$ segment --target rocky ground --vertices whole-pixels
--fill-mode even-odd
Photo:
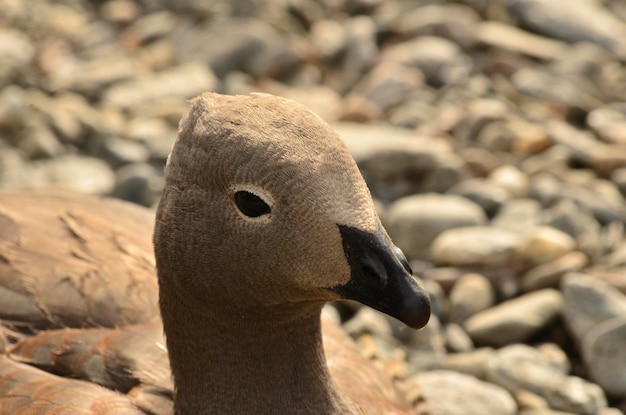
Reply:
[[[366,353],[390,369],[408,373],[407,390],[422,389],[434,415],[555,415],[559,414],[614,415],[626,412],[626,96],[626,3],[621,0],[475,0],[442,1],[386,0],[108,0],[0,0],[0,189],[57,185],[154,206],[162,184],[162,168],[188,98],[207,90],[233,94],[260,90],[301,100],[333,124],[348,143],[379,204],[384,223],[431,292],[435,311],[429,327],[417,334],[370,310],[349,305],[337,305],[338,316]]]

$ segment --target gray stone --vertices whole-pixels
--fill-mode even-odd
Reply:
[[[433,261],[439,265],[468,266],[499,266],[509,264],[515,258],[521,239],[519,235],[513,232],[500,228],[481,226],[472,226],[468,227],[453,227],[441,232],[432,242],[430,253]]]
[[[146,206],[152,206],[157,202],[160,196],[163,185],[163,178],[159,175],[154,167],[146,163],[133,163],[118,168],[115,172],[116,183],[112,195],[115,197]]]
[[[545,288],[555,288],[559,286],[563,276],[570,272],[576,272],[581,271],[589,264],[589,260],[588,256],[581,252],[577,251],[573,251],[562,256],[528,270],[521,277],[521,284],[522,290],[527,292],[534,291]]]
[[[394,62],[384,61],[375,67],[355,86],[347,100],[346,107],[342,116],[342,120],[359,121],[357,122],[369,121],[381,118],[389,109],[402,103],[409,97],[411,91],[418,89],[423,85],[423,74],[417,69]]]
[[[439,355],[442,356],[446,354],[445,339],[443,329],[437,317],[431,315],[429,322],[421,331],[411,330],[405,333],[405,337],[402,342],[407,346],[411,354],[418,354],[422,353]]]
[[[108,194],[113,190],[115,183],[115,177],[113,172],[109,166],[102,160],[91,157],[75,155],[66,155],[54,159],[38,161],[31,164],[31,174],[28,181],[25,185],[36,187],[41,187],[54,186],[80,192],[94,194]]]
[[[10,147],[5,147],[0,141],[0,189],[13,189],[22,187],[27,180],[28,172],[25,161],[17,150]]]
[[[496,353],[495,349],[482,347],[471,351],[459,353],[450,353],[446,355],[444,360],[440,366],[444,369],[449,370],[470,375],[483,380],[486,378],[488,368]]]
[[[537,266],[549,262],[573,251],[576,247],[576,241],[569,235],[557,229],[546,226],[539,226],[531,230],[525,235],[519,251],[519,257],[525,262],[531,266]]]
[[[626,396],[626,312],[623,315],[611,318],[591,328],[589,332],[585,335],[581,346],[583,355],[591,377],[597,383],[602,387],[607,394],[616,397]]]
[[[563,3],[559,1],[545,0],[508,0],[508,9],[523,26],[535,32],[573,43],[578,42],[589,42],[599,44],[622,58],[626,57],[626,24],[614,16],[596,2],[588,0],[582,0],[578,1],[570,7],[563,8]]]
[[[577,239],[578,243],[583,245],[587,239],[591,238],[592,242],[596,238],[600,231],[600,225],[589,210],[576,205],[573,200],[563,199],[544,211],[541,216],[541,221],[545,224],[562,231]]]
[[[475,348],[471,339],[465,331],[460,325],[454,323],[450,323],[445,326],[443,331],[445,340],[446,348],[449,352],[456,353],[460,353],[472,351]]]
[[[484,21],[479,24],[477,32],[479,41],[483,44],[490,46],[517,53],[521,53],[535,58],[544,59],[553,59],[564,53],[567,47],[565,43],[544,37],[535,35],[526,31],[516,28],[510,25],[494,21]]]
[[[456,281],[449,295],[449,303],[448,316],[451,322],[462,323],[470,317],[481,311],[487,309],[493,305],[495,301],[495,293],[490,281],[482,275],[478,274],[466,274]]]
[[[431,415],[512,415],[517,414],[517,406],[511,395],[503,389],[495,385],[477,379],[469,375],[448,371],[433,371],[419,374],[416,380],[425,396]]]
[[[414,130],[380,125],[365,125],[353,123],[337,123],[332,125],[344,140],[360,168],[374,196],[378,199],[388,202],[403,196],[420,192],[443,192],[466,176],[464,162],[453,153],[451,146],[442,140],[426,139],[417,135]]]
[[[333,20],[328,20],[327,19],[314,21],[310,30],[310,39],[314,49],[318,56],[325,60],[330,60],[337,57],[347,46],[347,37],[346,28],[340,22]]]
[[[450,41],[443,38],[432,36],[422,36],[410,41],[400,43],[390,47],[383,52],[381,58],[384,61],[393,61],[401,63],[408,66],[413,66],[419,68],[424,74],[429,84],[440,86],[458,82],[468,77],[470,70],[469,60],[461,52],[458,46]]]
[[[432,241],[445,230],[453,228],[483,224],[486,220],[485,214],[477,205],[459,196],[449,195],[426,194],[410,196],[399,199],[391,205],[388,211],[386,227],[393,240],[404,252],[410,258],[428,258],[428,249]]]
[[[612,103],[592,110],[587,117],[587,123],[592,130],[605,142],[619,144],[626,144],[626,103]]]
[[[462,181],[449,189],[447,193],[461,196],[472,201],[481,207],[485,212],[487,216],[492,217],[498,212],[502,205],[511,198],[511,194],[501,186],[495,185],[489,181],[481,178],[475,178]]]
[[[346,46],[340,62],[335,71],[332,72],[327,80],[328,85],[343,94],[352,89],[366,72],[372,68],[375,63],[379,53],[376,41],[376,24],[370,16],[364,15],[359,15],[348,19],[343,23],[346,31]]]
[[[203,92],[216,90],[218,81],[214,74],[203,64],[196,62],[189,62],[160,72],[150,77],[144,77],[139,80],[118,83],[106,90],[102,99],[109,104],[121,108],[128,109],[160,99],[175,97],[182,100],[198,95]]]
[[[527,176],[516,167],[509,165],[504,165],[495,169],[489,174],[488,179],[496,185],[506,189],[511,196],[515,198],[523,198],[528,196],[529,190],[529,180]]]
[[[487,380],[499,385],[513,393],[522,390],[526,390],[543,398],[552,409],[586,415],[593,415],[599,409],[607,406],[607,401],[601,388],[578,377],[568,376],[566,372],[567,368],[562,366],[539,351],[525,345],[512,345],[504,348],[497,352],[496,356],[490,363],[487,375]]]
[[[493,219],[491,225],[513,231],[521,234],[533,228],[539,224],[539,214],[541,210],[540,204],[535,199],[513,199],[504,204]]]
[[[572,273],[565,276],[562,282],[561,287],[564,302],[563,315],[565,322],[578,341],[582,342],[588,332],[601,323],[613,318],[626,315],[626,296],[613,287],[602,281],[583,274]]]
[[[555,321],[563,307],[563,299],[561,293],[553,289],[544,289],[509,300],[498,305],[476,314],[465,321],[463,325],[467,332],[475,343],[480,345],[501,346],[518,342],[523,342],[539,332]]]
[[[35,56],[36,50],[29,38],[19,31],[3,27],[0,31],[0,86],[7,85],[27,67]]]
[[[476,43],[478,23],[480,19],[479,15],[469,7],[458,4],[431,4],[418,7],[406,13],[399,14],[397,22],[393,22],[393,28],[402,36],[414,37],[428,35],[435,33],[440,36],[450,40],[459,45],[464,49],[472,46]]]
[[[379,312],[368,307],[361,307],[355,316],[354,316],[343,325],[344,328],[352,337],[357,338],[365,333],[372,334],[378,337],[387,338],[392,338],[392,329],[386,318]]]
[[[109,137],[104,141],[102,150],[103,156],[114,168],[123,165],[134,163],[142,163],[148,161],[149,155],[149,151],[147,147],[141,143],[117,137]]]
[[[129,57],[114,55],[95,59],[88,61],[77,61],[69,62],[56,68],[50,75],[47,85],[50,90],[55,91],[72,90],[89,96],[96,97],[104,91],[104,89],[118,82],[127,82],[138,79],[147,69],[143,67],[137,60]]]

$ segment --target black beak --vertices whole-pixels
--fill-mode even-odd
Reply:
[[[412,276],[412,271],[405,257],[399,248],[395,247],[388,238],[380,225],[375,235],[352,227],[338,225],[342,238],[344,251],[351,269],[351,277],[347,284],[331,288],[344,298],[358,301],[396,318],[412,328],[420,329],[426,325],[430,317],[430,301],[428,295]]]

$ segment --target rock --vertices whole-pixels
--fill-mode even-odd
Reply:
[[[318,56],[325,60],[331,60],[337,57],[347,46],[347,37],[346,28],[339,21],[323,19],[323,20],[314,21],[310,29],[310,36],[311,42],[315,51]]]
[[[580,42],[586,42],[595,43],[606,48],[622,58],[626,57],[626,24],[615,17],[596,2],[588,0],[578,1],[574,7],[563,8],[563,2],[547,0],[508,0],[508,10],[519,22],[521,26],[541,34],[563,40],[571,43]]]
[[[489,174],[488,179],[496,185],[508,191],[510,195],[515,198],[523,198],[528,196],[529,190],[529,181],[526,175],[517,168],[510,165],[505,165],[497,168]]]
[[[167,10],[161,10],[142,15],[121,33],[122,42],[126,44],[130,49],[134,49],[149,42],[163,37],[173,32],[177,24],[176,16],[171,12]]]
[[[99,97],[102,92],[107,88],[119,82],[128,82],[135,81],[147,70],[136,59],[124,56],[113,55],[94,59],[87,61],[77,61],[68,62],[53,69],[46,86],[53,91],[58,91],[71,90],[92,97]]]
[[[495,385],[481,381],[471,376],[449,371],[433,371],[419,374],[416,380],[424,395],[432,415],[482,415],[486,414],[497,415],[517,414],[517,406],[510,394],[503,389]]]
[[[472,351],[475,348],[471,339],[460,325],[453,323],[449,323],[444,328],[444,335],[446,347],[447,350],[453,353],[460,353]]]
[[[399,15],[397,20],[391,24],[392,28],[399,36],[414,38],[412,37],[434,35],[448,39],[465,49],[472,47],[476,42],[478,22],[480,18],[476,12],[469,7],[458,4],[432,4],[419,7]]]
[[[392,329],[386,318],[379,312],[368,307],[361,307],[355,316],[354,316],[344,324],[344,328],[353,338],[357,338],[363,334],[367,333],[379,337],[388,339],[392,337]]]
[[[565,233],[552,227],[545,226],[541,226],[533,229],[525,235],[519,251],[519,257],[529,265],[535,266],[547,263],[573,251],[576,247],[576,242],[572,237]]]
[[[553,289],[544,289],[509,300],[498,305],[478,313],[466,320],[463,325],[467,332],[475,343],[480,345],[501,346],[518,342],[523,342],[553,323],[563,308],[563,299],[561,294]]]
[[[552,73],[544,70],[539,70],[535,68],[523,67],[518,70],[512,75],[511,79],[514,86],[519,93],[540,100],[552,103],[552,105],[561,107],[562,111],[568,114],[584,114],[578,117],[584,119],[584,115],[593,108],[597,106],[600,102],[587,92],[580,89],[576,82],[561,75]]]
[[[483,224],[486,220],[484,213],[477,205],[461,197],[450,195],[425,194],[410,196],[399,199],[390,206],[388,211],[386,227],[393,240],[405,253],[410,258],[428,258],[428,249],[431,243],[439,235],[446,230],[459,227]]]
[[[616,397],[626,396],[626,313],[605,321],[591,328],[589,332],[584,336],[581,347],[585,361],[592,379],[602,387],[607,394]]]
[[[419,89],[423,83],[423,75],[419,70],[394,62],[383,62],[378,65],[355,86],[347,100],[346,107],[342,116],[341,120],[363,122],[381,118],[387,110],[402,103],[409,95],[410,91]]]
[[[495,292],[489,280],[481,274],[466,274],[457,280],[452,289],[449,295],[449,303],[448,316],[451,322],[462,323],[475,314],[491,307],[495,302]]]
[[[190,98],[203,92],[216,90],[218,81],[214,74],[203,64],[196,62],[190,62],[163,71],[150,77],[145,77],[140,80],[118,83],[106,90],[102,99],[109,104],[124,109],[128,109],[160,99],[176,97],[181,100]]]
[[[41,187],[54,186],[84,193],[104,195],[109,193],[113,190],[115,183],[115,177],[109,166],[101,160],[96,158],[76,155],[66,155],[54,159],[38,161],[31,164],[31,168],[32,174],[25,185],[29,187]]]
[[[582,247],[588,247],[592,250],[597,246],[597,242],[600,232],[600,225],[589,210],[581,207],[569,199],[563,199],[554,204],[543,212],[541,216],[541,222],[547,225],[564,232],[576,239],[578,245]]]
[[[134,163],[140,163],[147,162],[149,157],[149,150],[142,144],[138,142],[117,137],[109,137],[104,141],[102,151],[104,157],[114,168],[123,165]]]
[[[493,219],[491,225],[521,234],[525,233],[528,229],[532,229],[538,225],[540,220],[539,216],[541,209],[540,203],[533,199],[513,199],[504,204]]]
[[[352,123],[338,123],[332,125],[344,140],[360,168],[374,196],[382,201],[390,201],[406,195],[422,192],[443,192],[466,176],[464,162],[454,154],[449,144],[441,140],[418,136],[414,131],[408,129],[385,126],[364,125]]]
[[[18,143],[18,147],[26,158],[31,160],[36,159],[49,158],[61,155],[64,151],[63,147],[55,135],[44,121],[39,117],[33,116],[25,122],[22,132],[22,136]]]
[[[400,43],[390,47],[382,53],[381,60],[397,62],[407,66],[412,66],[420,69],[425,76],[428,83],[435,86],[441,86],[459,82],[468,77],[470,70],[469,60],[462,54],[458,46],[451,42],[443,38],[432,36],[422,36],[410,41]]]
[[[513,393],[522,390],[526,390],[543,398],[552,409],[580,414],[593,415],[598,409],[608,406],[601,388],[596,385],[574,376],[567,376],[566,372],[567,368],[561,366],[537,350],[525,345],[512,345],[499,350],[489,366],[487,380],[496,384]]]
[[[563,316],[567,326],[578,341],[582,342],[586,334],[596,326],[610,319],[626,315],[626,296],[613,287],[603,282],[583,274],[572,273],[565,276],[561,285],[561,290],[563,294]]]
[[[592,130],[603,140],[608,143],[621,144],[626,144],[626,103],[612,103],[592,110],[587,117],[587,123]]]
[[[469,227],[450,227],[446,230],[441,231],[432,242],[430,253],[432,260],[439,265],[468,266],[498,266],[510,264],[516,256],[520,241],[519,235],[507,230],[493,227],[479,226],[471,226]]]
[[[580,251],[574,251],[530,269],[521,276],[521,287],[523,291],[528,292],[539,290],[545,288],[555,288],[559,286],[563,276],[570,272],[575,272],[582,271],[589,263],[589,257]]]
[[[521,30],[509,25],[493,21],[480,22],[478,29],[478,39],[482,44],[498,48],[517,53],[525,54],[534,58],[545,59],[552,59],[564,53],[567,45],[561,42],[537,35]]]
[[[141,10],[137,4],[129,0],[110,0],[102,5],[99,12],[103,19],[112,23],[121,24],[127,24],[137,19],[141,12]]]
[[[376,24],[370,16],[362,15],[349,18],[344,24],[346,32],[346,46],[341,61],[336,70],[331,75],[327,81],[328,85],[342,94],[344,94],[351,90],[359,81],[363,75],[369,71],[375,64],[379,53],[376,38]]]
[[[445,339],[443,329],[439,320],[436,316],[431,316],[428,325],[423,329],[418,331],[412,330],[405,333],[406,338],[403,339],[403,343],[408,347],[410,355],[424,353],[428,355],[432,354],[442,356],[446,354]]]
[[[23,186],[26,181],[29,174],[26,164],[19,152],[11,147],[5,147],[0,141],[0,189],[15,189]]]
[[[494,184],[487,180],[479,178],[463,180],[449,189],[447,193],[460,196],[470,200],[480,206],[485,212],[488,217],[493,217],[501,207],[511,196],[507,190],[500,186]]]
[[[4,86],[9,84],[28,66],[35,56],[36,51],[35,46],[31,43],[30,39],[21,32],[3,27],[0,31],[0,86]]]
[[[159,175],[154,167],[146,163],[134,163],[123,166],[115,170],[116,184],[112,194],[115,197],[149,207],[154,205],[159,199],[163,183],[163,178]]]
[[[490,362],[494,359],[496,351],[491,348],[481,348],[470,351],[461,353],[450,353],[446,355],[441,367],[444,369],[462,373],[473,376],[480,379],[485,379]]]

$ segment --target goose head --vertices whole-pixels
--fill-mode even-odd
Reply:
[[[269,95],[229,96],[207,93],[193,100],[190,110],[181,122],[178,137],[166,165],[166,185],[158,208],[154,242],[161,289],[174,299],[167,302],[184,303],[198,313],[214,313],[231,318],[263,318],[266,310],[272,315],[283,312],[287,315],[337,299],[355,300],[379,310],[415,328],[424,327],[431,313],[427,294],[411,276],[411,270],[401,251],[395,247],[380,222],[366,184],[342,140],[327,124],[311,111],[293,101]]]

